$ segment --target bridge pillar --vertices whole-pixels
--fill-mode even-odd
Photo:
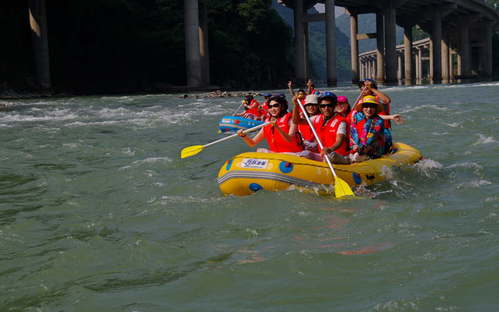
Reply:
[[[485,21],[483,24],[484,29],[483,36],[483,42],[482,46],[483,46],[481,53],[481,60],[483,71],[482,75],[489,79],[492,75],[492,70],[493,64],[492,60],[493,58],[492,49],[492,45],[493,29],[494,23],[491,21]]]
[[[43,89],[51,89],[50,61],[49,56],[48,35],[46,15],[46,9],[45,0],[29,0],[29,19],[32,36],[33,51],[34,57],[36,80],[39,87]]]
[[[202,72],[202,85],[206,86],[210,85],[210,74],[209,55],[208,32],[208,25],[207,4],[207,0],[202,0],[201,5],[200,23],[199,32],[200,48],[200,52]]]
[[[327,86],[336,86],[337,82],[336,61],[336,35],[335,10],[334,8],[335,4],[335,0],[325,0],[326,26],[326,43],[327,65]]]
[[[381,83],[385,83],[385,67],[384,58],[385,54],[384,45],[384,23],[382,14],[378,12],[376,15],[376,31],[377,35],[376,39],[377,43],[376,52],[376,71],[375,78],[377,82]]]
[[[455,80],[455,73],[454,64],[455,52],[453,47],[452,45],[449,49],[449,76],[450,82],[454,82]]]
[[[199,11],[198,0],[184,0],[184,20],[185,42],[186,71],[187,81],[187,86],[192,87],[200,87],[202,84],[202,70],[200,50],[199,18]]]
[[[416,83],[419,84],[421,83],[423,74],[422,67],[422,47],[418,47],[417,50],[416,59],[415,57],[416,69]]]
[[[373,56],[368,56],[367,61],[367,74],[365,78],[375,79],[375,71],[374,66],[375,68],[375,62],[372,57]]]
[[[412,48],[413,42],[412,29],[412,25],[406,25],[404,28],[404,63],[405,85],[413,85],[413,52]]]
[[[403,69],[402,71],[403,63],[403,54],[401,53],[397,53],[397,70],[396,75],[398,84],[399,83],[401,83],[403,79]]]
[[[449,37],[449,33],[447,29],[443,34],[442,36],[441,45],[441,71],[442,83],[447,84],[449,83],[450,79],[450,74],[449,70],[450,68],[450,56]]]
[[[309,24],[308,22],[304,22],[304,30],[305,46],[304,51],[305,57],[305,77],[310,78],[311,76],[311,65],[309,61]]]
[[[359,56],[358,41],[357,37],[358,33],[358,16],[355,12],[349,11],[350,15],[350,31],[351,53],[352,76],[352,83],[357,84],[359,81]]]
[[[471,78],[472,74],[471,70],[472,68],[471,49],[470,36],[469,29],[472,23],[472,17],[468,16],[463,16],[460,20],[459,26],[460,40],[460,46],[459,53],[461,62],[460,70],[461,78]]]
[[[430,65],[430,80],[434,83],[439,83],[441,80],[441,54],[442,32],[442,16],[441,9],[437,7],[434,7],[433,14],[433,20],[431,37]]]
[[[387,2],[387,7],[384,11],[384,23],[385,49],[386,79],[385,77],[387,83],[393,83],[397,82],[397,62],[396,39],[396,11],[393,0]]]
[[[304,82],[306,78],[306,66],[307,62],[306,58],[305,29],[304,25],[303,20],[304,11],[303,0],[295,0],[294,15],[295,46],[295,73],[297,82],[300,84]]]

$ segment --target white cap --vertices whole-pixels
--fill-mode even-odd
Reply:
[[[307,95],[305,99],[305,104],[318,104],[318,99],[317,95],[313,94],[309,94],[311,95]]]

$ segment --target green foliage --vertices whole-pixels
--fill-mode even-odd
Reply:
[[[166,85],[185,85],[184,0],[104,0],[84,1],[46,0],[52,80],[56,90],[77,93],[153,91]],[[208,0],[209,43],[211,78],[212,83],[224,87],[242,88],[275,87],[286,83],[293,71],[288,53],[291,47],[291,37],[290,30],[275,11],[269,9],[271,0]],[[0,50],[0,84],[5,80],[18,83],[33,75],[34,69],[31,63],[31,42],[27,14],[27,1],[16,2],[16,6],[0,4],[0,17],[5,25],[0,32],[10,44]]]
[[[217,0],[210,2],[209,10],[210,22],[210,64],[213,83],[226,87],[237,88],[252,88],[280,86],[284,86],[291,75],[291,64],[288,52],[291,48],[291,32],[274,10],[269,10],[270,1],[258,0],[236,1]]]
[[[424,31],[418,26],[414,26],[412,32],[413,37],[413,41],[416,41],[424,39],[429,37],[430,35]]]

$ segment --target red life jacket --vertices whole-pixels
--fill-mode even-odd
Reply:
[[[249,108],[245,110],[245,114],[251,114],[257,116],[255,117],[259,117],[263,114],[262,113],[260,109],[260,105],[254,98],[250,103]]]
[[[298,130],[303,140],[310,141],[315,141],[315,138],[313,133],[311,129],[306,120],[300,120],[300,122],[298,124]]]
[[[296,108],[297,108],[299,113],[303,113],[304,112],[301,108],[301,106],[297,105],[296,104]],[[305,98],[301,99],[298,99],[304,108],[305,102]]]
[[[265,117],[263,119],[269,118],[270,117],[269,110],[269,105],[270,101],[266,101],[261,104],[261,107],[260,109],[261,115],[261,116]]]
[[[390,111],[391,111],[389,103],[383,103],[382,106],[383,107],[383,111],[378,113],[378,115],[390,115]],[[387,129],[391,129],[391,121],[389,120],[384,120],[384,127]],[[378,103],[382,103],[380,100],[379,96],[376,96],[376,101],[377,99]]]
[[[379,115],[390,115],[390,105],[388,102],[387,104],[383,104],[384,110],[383,112],[379,113]],[[391,121],[389,120],[384,120],[384,127],[387,129],[391,129]]]
[[[271,125],[266,125],[263,129],[264,136],[266,140],[270,150],[277,153],[288,152],[298,152],[303,151],[300,138],[298,132],[293,136],[291,142],[289,142],[282,136],[280,132]],[[289,133],[290,125],[291,113],[287,113],[282,117],[278,119],[275,126],[280,128],[284,133]],[[270,121],[269,117],[266,121]]]
[[[344,117],[337,115],[330,119],[324,123],[324,115],[320,114],[312,118],[312,122],[316,131],[319,136],[322,143],[326,148],[333,146],[336,142],[336,138],[338,129],[342,122],[345,122]],[[345,156],[349,154],[348,149],[348,141],[345,133],[345,137],[339,148],[334,151],[338,153]],[[346,130],[348,134],[348,126]]]

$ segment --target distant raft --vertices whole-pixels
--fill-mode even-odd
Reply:
[[[333,179],[331,171],[326,163],[311,160],[293,155],[278,153],[264,153],[250,152],[240,154],[225,162],[219,172],[217,181],[222,192],[227,195],[236,195],[240,196],[249,195],[259,190],[276,191],[286,190],[293,188],[324,194],[333,193],[331,186]],[[368,185],[381,182],[386,180],[385,172],[386,168],[399,167],[414,164],[422,158],[421,153],[416,149],[406,144],[396,142],[393,147],[393,152],[380,158],[347,165],[334,165],[336,174],[351,186]]]
[[[245,130],[259,125],[263,123],[263,121],[260,121],[241,117],[237,116],[224,116],[221,120],[219,124],[219,130],[223,133],[230,133],[230,132],[234,133],[241,129]]]

